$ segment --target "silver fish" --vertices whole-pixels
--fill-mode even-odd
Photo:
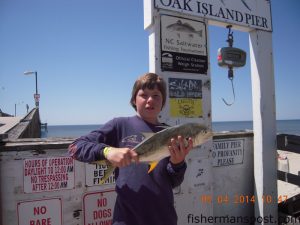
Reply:
[[[206,127],[200,124],[196,123],[185,123],[185,124],[173,126],[174,127],[168,127],[163,130],[153,134],[152,136],[147,138],[136,146],[133,150],[138,154],[140,162],[145,162],[149,163],[150,167],[148,173],[152,171],[160,160],[170,155],[168,147],[171,138],[176,138],[179,136],[186,138],[192,138],[193,142],[193,146],[195,147],[204,143],[211,139],[212,135],[212,131],[208,131]],[[114,167],[106,161],[108,168],[103,176],[100,181],[100,184],[103,184],[113,171]],[[103,160],[94,163],[103,164]]]
[[[194,27],[187,23],[182,23],[181,19],[180,21],[179,19],[176,23],[168,25],[166,28],[168,30],[172,32],[174,31],[179,32],[183,32],[188,33],[190,37],[193,37],[193,34],[196,34],[202,37],[202,30],[200,31],[196,31]],[[177,33],[179,37],[180,37],[180,33]]]
[[[152,135],[151,137],[147,138],[139,144],[133,149],[139,156],[139,161],[143,162],[147,162],[160,161],[161,159],[170,155],[169,153],[168,146],[171,138],[176,138],[179,136],[186,138],[192,138],[194,147],[202,144],[209,140],[212,136],[212,133],[208,131],[206,127],[200,124],[196,123],[186,123],[184,124],[178,125],[171,127],[165,129]]]

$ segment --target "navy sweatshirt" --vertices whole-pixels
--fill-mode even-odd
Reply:
[[[133,163],[129,166],[120,168],[115,170],[116,180],[116,187],[117,197],[114,210],[113,221],[114,225],[177,225],[177,217],[174,206],[174,201],[172,189],[180,184],[183,180],[186,167],[186,162],[179,165],[174,165],[169,162],[169,157],[161,160],[152,172],[148,174],[148,164],[141,162],[137,164]],[[104,159],[103,150],[106,146],[119,147],[127,147],[132,148],[142,141],[144,137],[142,133],[157,132],[163,129],[161,126],[154,125],[146,122],[136,115],[132,117],[124,117],[116,118],[108,122],[101,128],[77,139],[70,145],[69,150],[70,155],[76,159],[83,162],[92,162],[98,160]]]

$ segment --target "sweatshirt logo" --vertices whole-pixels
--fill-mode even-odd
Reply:
[[[144,136],[140,134],[141,135],[131,135],[124,138],[123,138],[121,142],[125,144],[125,146],[132,147],[136,146],[139,143],[144,140],[145,137]]]

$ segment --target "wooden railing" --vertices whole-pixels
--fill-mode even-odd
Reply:
[[[300,136],[285,134],[280,134],[278,135],[277,136],[277,149],[280,150],[291,152],[295,153],[300,154]],[[295,195],[283,202],[282,202],[278,205],[279,211],[291,217],[295,218],[299,218],[300,214],[300,193],[296,195]],[[300,175],[298,170],[298,175],[296,174],[291,174],[291,173],[278,170],[277,173],[277,178],[282,181],[287,182],[294,185],[300,186]]]
[[[291,152],[295,153],[300,154],[300,136],[285,134],[280,134],[278,135],[277,136],[277,149],[280,150]],[[300,180],[299,171],[297,175],[286,172],[278,170],[277,176],[278,178],[278,180],[280,180],[296,185],[300,186]]]

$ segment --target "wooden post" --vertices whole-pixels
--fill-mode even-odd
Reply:
[[[274,76],[272,44],[272,33],[270,32],[254,30],[255,31],[250,32],[250,47],[251,67],[253,114],[254,146],[254,189],[256,197],[255,208],[255,219],[273,216],[273,222],[278,220],[277,203],[277,169],[276,138],[276,121],[275,98]],[[272,220],[268,222],[266,221],[256,221],[256,224],[271,224]]]

